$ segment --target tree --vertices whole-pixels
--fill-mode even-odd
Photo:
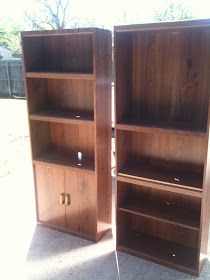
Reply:
[[[74,18],[70,18],[70,0],[36,0],[35,3],[36,8],[35,6],[34,12],[25,12],[26,18],[29,22],[32,28],[36,30],[51,29],[62,29],[66,27],[73,19]]]
[[[18,26],[16,26],[10,25],[8,23],[7,28],[3,29],[2,27],[0,30],[0,46],[2,46],[6,47],[11,50],[13,55],[18,56],[21,54],[21,49],[20,36],[20,32],[21,28]]]
[[[172,21],[179,20],[192,19],[193,17],[191,11],[185,6],[180,2],[178,2],[174,0],[175,1],[166,1],[166,5],[165,6],[162,10],[158,11],[155,11],[155,21],[161,22],[162,21]]]
[[[9,41],[6,35],[6,33],[4,29],[2,28],[0,28],[0,46],[8,47],[9,43]]]

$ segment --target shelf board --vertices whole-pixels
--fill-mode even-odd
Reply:
[[[188,136],[206,137],[206,133],[205,129],[199,129],[195,127],[187,125],[186,123],[170,122],[150,121],[138,121],[131,119],[126,119],[123,121],[119,122],[116,124],[116,128],[120,130],[132,131],[150,133],[166,133],[179,135]]]
[[[162,202],[153,200],[139,198],[129,197],[121,206],[120,204],[119,210],[133,214],[138,215],[157,220],[187,228],[194,230],[199,230],[200,223],[199,218],[200,220],[199,214],[191,210],[180,207],[174,206],[173,204],[166,201]]]
[[[120,182],[132,184],[142,186],[159,190],[163,190],[178,194],[188,195],[193,197],[202,198],[202,189],[185,187],[176,185],[171,186],[170,184],[167,184],[160,182],[151,181],[138,178],[131,176],[124,176],[126,175],[119,176],[118,174],[117,179],[117,181]]]
[[[37,157],[33,159],[33,163],[36,164],[44,164],[53,165],[59,167],[72,169],[76,169],[87,172],[91,172],[91,173],[95,171],[94,165],[94,161],[92,160],[86,159],[82,159],[82,162],[78,161],[76,157],[74,158],[70,156],[65,155],[57,152],[52,151],[50,152],[44,153]]]
[[[119,176],[125,176],[137,179],[152,181],[173,186],[179,186],[187,188],[196,189],[202,189],[203,179],[202,174],[193,172],[193,171],[176,170],[172,168],[153,165],[149,163],[145,162],[137,162],[131,159],[131,160],[127,162],[124,166],[118,173]]]
[[[117,247],[118,250],[135,255],[136,256],[144,258],[148,260],[151,260],[157,263],[182,270],[182,271],[191,273],[196,275],[197,273],[196,266],[197,268],[197,260],[198,254],[197,250],[192,248],[181,245],[171,242],[139,233],[132,232],[128,235],[124,242],[119,244]]]
[[[28,78],[38,78],[55,79],[69,79],[86,80],[94,80],[94,74],[82,73],[77,73],[59,72],[26,72],[25,76]]]
[[[30,114],[30,120],[42,121],[49,122],[63,123],[72,124],[82,124],[93,125],[94,123],[94,118],[93,114],[89,114],[81,112],[75,113],[77,112],[70,112],[51,110],[47,110],[45,111],[41,111],[36,113]]]

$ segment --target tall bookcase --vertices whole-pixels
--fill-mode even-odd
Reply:
[[[94,28],[90,29],[85,28],[59,31],[22,32],[22,40],[25,75],[32,155],[34,173],[37,213],[37,220],[41,224],[77,235],[97,242],[110,228],[111,222],[111,96],[111,31]]]
[[[199,275],[207,250],[210,207],[210,150],[209,135],[210,113],[208,117],[210,90],[210,20],[182,21],[181,22],[120,26],[115,26],[115,76],[116,122],[117,192],[117,249],[194,275]]]

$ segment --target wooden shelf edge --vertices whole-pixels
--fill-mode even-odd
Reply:
[[[137,185],[141,185],[147,187],[153,188],[161,190],[169,191],[171,192],[183,194],[200,198],[202,198],[202,189],[200,189],[188,187],[178,185],[174,185],[169,183],[164,183],[156,181],[150,180],[146,180],[138,177],[132,176],[129,175],[129,176],[119,173],[118,173],[117,177],[117,181],[134,184]]]
[[[186,267],[180,266],[171,262],[163,260],[147,254],[134,250],[130,248],[128,248],[122,245],[118,245],[116,249],[118,251],[119,251],[130,254],[134,256],[136,256],[144,259],[150,261],[152,261],[160,265],[166,266],[170,268],[179,270],[179,271],[191,274],[195,276],[199,276],[199,272],[196,270],[191,269]]]
[[[56,123],[73,124],[78,124],[89,125],[93,126],[95,124],[94,120],[77,119],[75,118],[60,117],[50,116],[42,116],[38,114],[30,114],[29,116],[30,120],[37,121],[52,122]]]
[[[170,224],[171,224],[185,228],[197,231],[199,231],[199,227],[195,227],[181,223],[169,220],[156,216],[151,215],[144,213],[139,212],[132,210],[126,209],[128,208],[119,207],[118,209],[121,211],[132,214],[148,218],[158,221],[163,222]]]
[[[209,19],[193,19],[191,20],[184,20],[172,22],[148,23],[127,25],[124,25],[114,26],[114,32],[118,33],[123,32],[133,32],[140,31],[138,32],[144,31],[148,32],[149,31],[171,30],[173,31],[174,29],[178,30],[195,28],[208,27],[210,26],[210,22]]]
[[[137,176],[133,175],[126,174],[124,173],[118,172],[118,175],[123,177],[127,177],[138,180],[151,182],[152,183],[159,183],[163,185],[167,185],[172,187],[183,188],[191,190],[197,190],[202,192],[202,189],[199,187],[191,187],[187,185],[184,185],[173,183],[162,181],[160,181],[153,179],[142,177]]]
[[[95,28],[87,28],[87,30],[84,29],[84,28],[81,28],[77,29],[70,29],[62,30],[62,32],[59,30],[40,31],[22,31],[22,36],[23,38],[27,37],[46,37],[61,36],[78,35],[91,35],[95,32]]]
[[[93,80],[95,79],[95,75],[94,74],[76,73],[51,72],[29,72],[29,71],[25,73],[26,78],[38,78],[55,79],[67,79],[84,80]]]
[[[67,165],[59,163],[56,163],[48,161],[41,160],[37,159],[34,159],[32,160],[33,164],[37,164],[48,165],[56,167],[65,169],[78,171],[92,174],[95,174],[95,170],[86,168],[81,168],[74,166]]]
[[[97,237],[93,237],[85,234],[76,232],[69,229],[64,228],[52,225],[48,223],[41,221],[38,219],[37,222],[38,225],[52,229],[60,231],[64,233],[68,233],[80,238],[86,239],[94,242],[97,242]]]
[[[129,131],[139,132],[150,133],[164,133],[180,135],[185,136],[204,137],[208,136],[207,135],[207,133],[202,131],[191,130],[187,129],[171,128],[167,128],[154,126],[144,125],[138,124],[140,125],[122,123],[118,123],[117,125],[116,123],[116,129],[120,130]]]

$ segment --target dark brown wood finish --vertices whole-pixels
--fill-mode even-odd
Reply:
[[[208,129],[210,118],[208,119],[210,91],[210,55],[209,51],[210,39],[210,20],[195,20],[182,22],[136,25],[115,27],[115,106],[116,127],[117,185],[117,249],[157,262],[194,275],[199,275],[204,254],[206,254],[210,213],[208,169]],[[171,246],[176,252],[171,255],[168,251]]]
[[[155,31],[165,30],[180,31],[184,29],[193,29],[209,27],[210,25],[210,20],[208,19],[203,19],[201,20],[189,20],[174,22],[167,22],[155,23],[137,24],[129,25],[115,26],[115,31],[120,32],[128,32],[139,31],[137,32],[144,31]]]
[[[24,38],[23,43],[25,59],[26,78],[27,76],[27,72],[50,72],[63,73],[68,72],[72,73],[91,74],[93,73],[93,40],[92,38],[93,34],[85,34],[81,36],[77,34],[73,34],[64,36],[57,36],[55,33],[53,36],[27,37]]]
[[[47,79],[39,78],[41,79],[28,78],[27,81],[29,110],[30,114],[37,113],[41,111],[52,111],[64,113],[70,113],[75,114],[75,116],[82,114],[89,115],[94,119],[94,82],[81,80],[82,81],[74,80]]]
[[[46,165],[36,165],[35,168],[36,186],[37,184],[36,192],[37,190],[38,208],[38,220],[42,222],[51,224],[54,226],[65,227],[65,209],[60,202],[60,196],[64,191],[64,171],[60,168],[51,167]]]
[[[96,229],[97,197],[97,191],[96,186],[94,183],[94,179],[95,175],[91,174],[83,173],[75,171],[69,171],[65,170],[65,193],[70,194],[70,199],[69,204],[66,208],[66,228],[72,231],[87,235],[91,237],[96,235],[97,227]]]
[[[118,248],[119,250],[157,263],[159,264],[166,265],[175,269],[195,275],[198,275],[195,269],[197,257],[197,252],[195,249],[164,240],[146,235],[142,234],[137,234],[130,232],[132,233],[127,236],[125,241],[119,244]]]
[[[97,201],[98,205],[97,210],[97,218],[98,222],[97,225],[98,239],[100,239],[110,227],[112,212],[112,193],[111,170],[111,95],[111,66],[112,46],[112,38],[110,32],[102,32],[98,29],[94,34],[94,71],[96,79],[95,86],[94,104],[95,108],[95,125],[96,123],[95,134],[97,146],[95,144],[96,184],[98,185],[97,192]],[[100,111],[96,109],[100,107]]]
[[[117,179],[118,180],[116,181],[129,183],[133,184],[146,186],[147,188],[151,188],[153,189],[170,191],[170,192],[188,195],[194,197],[202,198],[202,189],[198,188],[189,187],[181,185],[171,184],[149,180],[145,180],[140,178],[141,177],[136,178],[135,176],[123,176],[121,173],[120,177],[118,174]]]
[[[74,73],[62,72],[64,73],[58,72],[26,72],[26,77],[29,78],[37,78],[54,79],[59,79],[76,80],[94,80],[94,75],[92,74],[86,74]]]
[[[48,122],[62,123],[69,124],[81,124],[94,125],[93,118],[94,117],[90,114],[87,114],[75,112],[76,113],[70,112],[66,112],[50,110],[45,110],[47,111],[40,111],[36,113],[30,115],[30,120],[34,120]]]
[[[200,210],[201,202],[200,198],[192,197],[186,195],[175,193],[170,192],[163,189],[159,190],[154,188],[149,188],[142,185],[139,186],[137,185],[125,183],[119,183],[120,192],[123,193],[123,196],[119,196],[119,209],[126,212],[133,213],[137,215],[148,217],[152,219],[155,219],[169,223],[196,230],[199,230],[200,214]]]
[[[110,227],[111,221],[111,169],[110,165],[111,137],[111,32],[107,30],[94,29],[77,29],[58,31],[22,32],[22,39],[27,97],[32,154],[33,161],[38,222],[50,227],[95,241],[99,240]]]
[[[191,128],[187,125],[178,123],[178,124],[175,123],[161,122],[145,121],[125,120],[121,125],[120,121],[116,126],[118,129],[127,131],[155,133],[173,134],[183,136],[188,136],[206,137],[206,133],[205,130],[196,130],[195,126]]]

